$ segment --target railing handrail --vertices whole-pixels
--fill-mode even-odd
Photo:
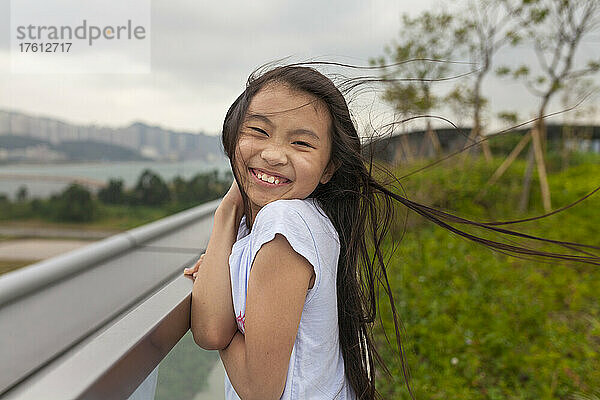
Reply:
[[[127,399],[177,343],[190,328],[190,295],[193,284],[192,279],[180,275],[153,296],[133,308],[107,328],[67,351],[63,356],[53,362],[51,367],[26,381],[1,399],[6,400],[31,400],[46,399],[50,400],[83,399],[88,400]]]
[[[190,265],[208,244],[212,216],[221,199],[219,199],[114,236],[72,252],[23,268],[0,277],[0,359],[12,361],[0,364],[0,399],[64,399],[127,398],[190,328],[190,302],[193,280],[182,275],[183,265]]]
[[[38,262],[0,276],[0,309],[5,305],[22,297],[34,292],[40,288],[49,285],[70,275],[131,249],[152,239],[156,238],[214,212],[221,200],[221,198],[164,218],[160,220],[123,232],[67,253]]]

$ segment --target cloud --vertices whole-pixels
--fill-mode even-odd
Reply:
[[[203,131],[214,134],[219,132],[228,107],[243,89],[248,75],[257,67],[267,62],[290,56],[289,61],[333,61],[366,66],[368,58],[383,55],[383,46],[398,38],[400,18],[402,11],[415,15],[423,10],[439,7],[440,1],[388,0],[287,1],[261,0],[228,3],[211,1],[153,0],[151,11],[151,74],[10,74],[8,33],[9,0],[0,0],[0,108],[61,118],[76,123],[92,123],[118,126],[141,120],[148,123],[185,131]],[[523,94],[524,88],[489,77],[485,83],[492,106],[501,108],[516,107],[525,111],[534,108],[536,100]],[[506,51],[503,57],[509,62],[514,62],[516,51]]]
[[[365,65],[368,57],[381,51],[383,39],[391,35],[400,17],[399,2],[380,0],[368,3],[355,0],[331,2],[306,1],[284,2],[264,1],[240,2],[227,6],[220,2],[153,1],[151,12],[152,74],[21,75],[9,73],[8,40],[2,40],[0,46],[0,107],[55,116],[75,122],[85,121],[117,125],[140,120],[186,130],[204,130],[214,133],[219,131],[227,108],[241,91],[250,72],[263,63],[289,56],[296,62],[318,58]],[[1,1],[0,15],[9,16],[8,1]]]

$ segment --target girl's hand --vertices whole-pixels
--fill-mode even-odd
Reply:
[[[203,253],[193,267],[189,268],[184,268],[184,275],[192,275],[192,279],[195,280],[199,268],[203,260],[205,253]]]
[[[244,211],[243,199],[236,180],[234,179],[231,186],[229,190],[224,197],[219,207],[220,208],[226,207],[230,211],[234,211],[238,215],[242,215]]]
[[[241,194],[239,190],[236,180],[234,178],[232,185],[220,204],[218,209],[227,209],[229,212],[233,211],[237,215],[242,215],[243,211],[243,202]],[[195,280],[200,266],[204,258],[205,253],[203,253],[193,267],[189,268],[184,268],[184,275],[192,275],[192,278]],[[238,223],[239,226],[239,220]]]

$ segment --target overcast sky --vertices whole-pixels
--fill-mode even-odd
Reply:
[[[171,129],[194,132],[219,133],[228,107],[243,89],[249,73],[262,63],[289,56],[291,61],[321,60],[367,65],[369,58],[383,55],[383,46],[398,38],[401,14],[405,12],[416,15],[422,11],[439,7],[440,0],[350,0],[328,1],[305,0],[299,1],[256,0],[250,1],[215,1],[153,0],[151,10],[151,72],[146,74],[17,74],[10,72],[10,42],[9,38],[10,0],[0,0],[0,108],[61,119],[73,123],[121,126],[138,121]],[[528,118],[538,102],[518,84],[490,77],[484,85],[493,110],[519,110],[522,118]],[[504,61],[527,59],[531,51],[526,48],[505,50],[498,55]],[[583,44],[581,53],[600,55],[598,39]],[[39,7],[49,7],[57,0],[38,1]],[[458,117],[445,112],[444,116],[456,121]],[[553,110],[560,109],[560,103],[555,102]]]

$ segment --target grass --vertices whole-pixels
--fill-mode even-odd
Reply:
[[[600,270],[597,266],[564,262],[548,263],[529,261],[507,256],[466,240],[418,217],[413,217],[409,222],[409,228],[387,268],[398,314],[406,330],[403,345],[412,378],[411,385],[417,398],[438,399],[568,399],[576,393],[591,393],[600,387]],[[501,160],[497,159],[489,166],[482,162],[439,166],[410,177],[403,183],[410,198],[477,220],[522,218],[514,206],[518,203],[524,162],[518,162],[481,200],[473,201],[479,191]],[[600,195],[595,195],[574,208],[541,220],[509,227],[549,238],[572,241],[600,246],[597,211],[600,207]],[[386,399],[410,399],[404,383],[388,296],[381,290],[380,303],[383,323],[375,326],[377,346],[394,376],[393,381],[378,370],[377,388]],[[549,178],[554,208],[568,204],[600,185],[600,156],[560,171],[551,171]],[[538,182],[534,180],[528,216],[542,214]],[[393,245],[398,245],[403,220],[398,217],[393,236],[385,241],[384,253],[389,254]],[[562,247],[545,246],[546,251],[567,251]],[[384,329],[391,344],[385,340]]]
[[[91,224],[94,228],[128,230],[160,219],[170,215],[178,211],[165,207],[136,206],[134,207],[122,205],[101,205],[100,212],[100,218],[95,223]]]
[[[0,275],[4,274],[11,271],[16,270],[27,265],[37,262],[37,260],[0,260]]]
[[[14,208],[23,208],[22,213],[17,210],[13,210],[12,214],[4,216],[0,213],[0,224],[3,226],[36,227],[64,229],[93,230],[114,230],[118,231],[131,229],[157,220],[183,210],[183,209],[170,206],[160,207],[116,205],[106,205],[98,202],[98,213],[97,217],[94,221],[78,223],[47,220],[33,215],[25,209],[29,207],[29,204],[13,204]],[[18,218],[13,215],[24,215]]]

